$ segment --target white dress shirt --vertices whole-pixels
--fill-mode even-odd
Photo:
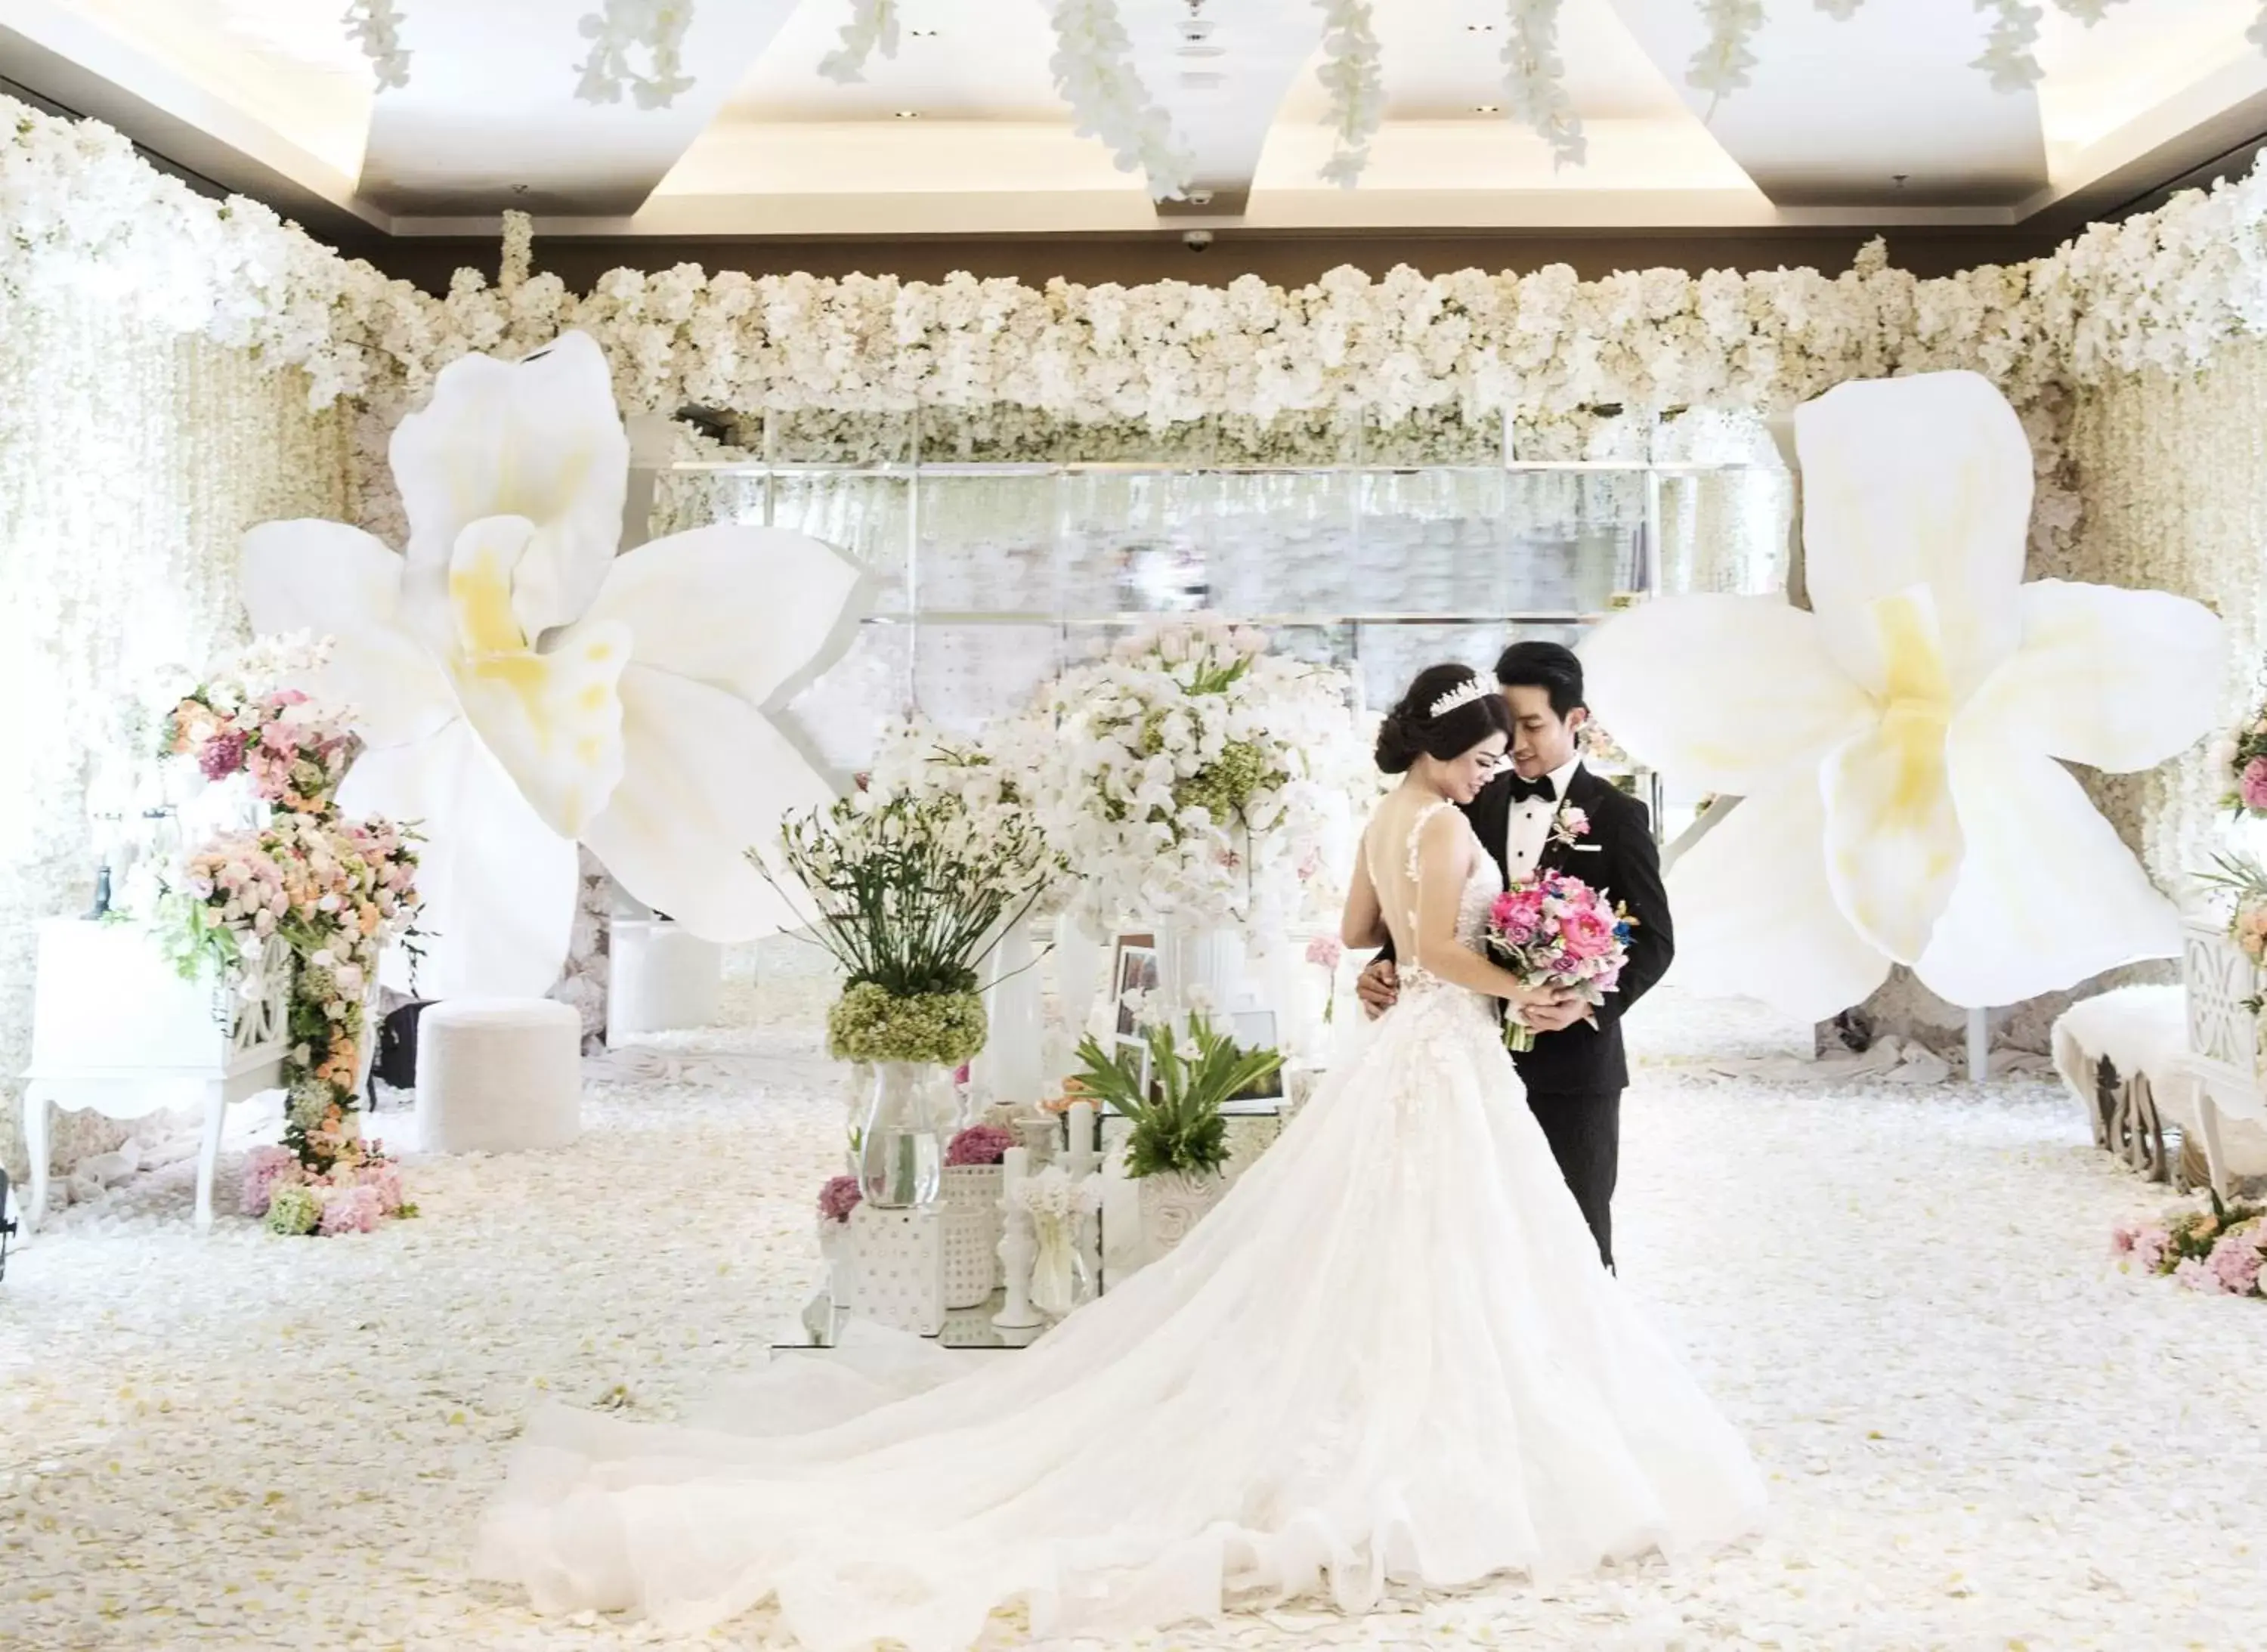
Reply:
[[[1514,883],[1532,874],[1549,840],[1552,822],[1566,798],[1568,783],[1581,766],[1579,755],[1549,775],[1556,800],[1548,802],[1537,797],[1514,803],[1508,811],[1505,858],[1508,879]]]

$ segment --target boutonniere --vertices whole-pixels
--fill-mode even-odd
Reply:
[[[1569,804],[1561,807],[1554,817],[1551,833],[1552,841],[1571,848],[1589,833],[1589,823],[1586,811]]]

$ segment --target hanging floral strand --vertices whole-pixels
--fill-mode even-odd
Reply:
[[[1324,62],[1317,77],[1332,99],[1326,123],[1334,136],[1333,155],[1318,173],[1321,180],[1349,189],[1355,187],[1368,163],[1368,146],[1382,121],[1384,103],[1380,50],[1368,0],[1316,0],[1324,13]]]
[[[1509,119],[1533,130],[1552,147],[1555,166],[1584,164],[1588,144],[1579,116],[1563,86],[1564,65],[1557,51],[1557,26],[1561,0],[1509,0],[1508,36],[1499,56],[1504,67],[1505,112]]]
[[[895,60],[899,41],[899,14],[897,0],[853,0],[853,16],[840,30],[840,45],[821,60],[817,70],[822,77],[842,84],[862,82],[867,60],[877,49],[885,60]]]
[[[1717,106],[1728,95],[1750,84],[1750,75],[1758,61],[1752,48],[1752,40],[1765,20],[1760,0],[1704,0],[1699,10],[1710,30],[1706,41],[1690,63],[1686,83],[1712,96],[1707,117],[1712,119]]]
[[[372,66],[378,92],[407,87],[411,54],[400,46],[400,31],[403,19],[395,0],[352,0],[341,19],[350,39],[354,40]]]
[[[1114,0],[1053,0],[1050,17],[1058,45],[1049,62],[1056,88],[1072,111],[1079,136],[1098,137],[1110,149],[1120,171],[1145,171],[1153,199],[1185,199],[1196,169],[1193,157],[1175,136],[1168,113],[1151,100],[1133,66],[1133,43],[1123,25]]]
[[[1979,11],[1988,5],[1995,16],[1984,52],[1970,65],[1989,74],[1993,90],[2004,92],[2021,92],[2036,84],[2043,77],[2034,53],[2043,13],[2039,7],[2019,0],[1979,0]]]
[[[604,0],[604,10],[584,15],[578,23],[579,33],[592,43],[588,57],[576,68],[581,77],[576,97],[596,105],[619,103],[627,83],[639,109],[664,109],[696,83],[683,73],[682,46],[693,16],[692,0]],[[647,51],[651,73],[641,76],[630,66],[630,53],[642,46]]]

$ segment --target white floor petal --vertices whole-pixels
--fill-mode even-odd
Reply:
[[[1679,1576],[1647,1564],[1543,1594],[1511,1585],[1426,1601],[1360,1623],[1289,1611],[1157,1639],[1176,1648],[1506,1644],[1603,1648],[2267,1645],[2257,1491],[2267,1473],[2267,1310],[2115,1274],[2102,1259],[2109,1223],[2160,1200],[2093,1150],[2073,1104],[2048,1085],[1824,1088],[1709,1077],[1706,1061],[1781,1052],[1803,1037],[1757,1010],[1662,997],[1631,1024],[1649,1061],[1627,1104],[1617,1238],[1627,1281],[1651,1299],[1771,1473],[1777,1504],[1767,1538]],[[837,1078],[814,1052],[820,983],[796,976],[730,995],[737,1027],[657,1040],[646,1076],[591,1091],[583,1142],[563,1155],[422,1164],[410,1178],[426,1215],[370,1238],[286,1243],[230,1217],[204,1242],[188,1231],[189,1166],[181,1164],[67,1213],[0,1281],[0,1646],[37,1648],[282,1647],[441,1648],[760,1644],[760,1620],[690,1641],[607,1623],[539,1620],[510,1593],[463,1582],[472,1523],[521,1416],[540,1399],[617,1402],[661,1416],[754,1361],[818,1271],[808,1211],[843,1116]]]

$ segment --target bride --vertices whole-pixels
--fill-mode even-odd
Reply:
[[[1020,1351],[964,1368],[913,1340],[877,1332],[826,1361],[781,1362],[701,1427],[656,1427],[558,1409],[537,1416],[480,1533],[478,1574],[525,1587],[539,1611],[636,1611],[668,1629],[701,1629],[772,1602],[802,1646],[829,1652],[894,1640],[915,1652],[950,1652],[975,1642],[995,1608],[1026,1604],[1037,1635],[1120,1634],[1315,1593],[1360,1613],[1393,1583],[1456,1587],[1505,1572],[1544,1581],[1654,1550],[1674,1557],[1742,1535],[1757,1523],[1763,1487],[1742,1442],[1612,1280],[1520,1090],[1491,1002],[1537,997],[1481,954],[1483,917],[1500,877],[1461,813],[1505,753],[1510,720],[1501,697],[1462,665],[1425,671],[1380,729],[1378,763],[1405,776],[1368,826],[1343,926],[1348,944],[1398,943],[1403,992],[1358,1057],[1332,1075],[1267,1152],[1178,1248]]]

